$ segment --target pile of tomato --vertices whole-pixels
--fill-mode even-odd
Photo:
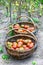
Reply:
[[[15,24],[17,25],[13,25],[13,28],[19,32],[24,32],[28,31],[33,32],[35,28],[33,27],[35,26],[31,26],[24,24],[26,25],[21,24],[23,25]],[[21,29],[22,28],[24,29]]]
[[[34,46],[34,42],[30,39],[19,39],[14,42],[7,42],[8,49],[9,48],[13,50],[20,51],[22,51],[29,50],[33,48]]]

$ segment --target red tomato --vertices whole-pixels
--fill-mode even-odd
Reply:
[[[29,26],[28,25],[24,25],[24,27],[26,30]]]
[[[22,32],[26,32],[26,30],[22,30]]]
[[[30,27],[26,30],[29,31],[31,31],[31,33],[34,29],[34,27]]]
[[[16,42],[12,42],[14,43],[12,44],[17,46],[17,43]]]
[[[23,43],[24,42],[18,42],[18,47],[21,47]]]
[[[20,28],[19,24],[17,24],[12,27],[15,29],[19,29]]]
[[[29,50],[29,47],[25,47],[25,50]]]
[[[28,48],[30,45],[30,43],[27,43]]]
[[[18,47],[15,45],[13,45],[12,48],[16,49]]]
[[[23,48],[26,48],[26,45],[23,45]]]
[[[34,43],[31,43],[29,46],[30,50],[34,45]]]
[[[17,52],[19,49],[20,48],[16,48]]]
[[[18,39],[17,42],[24,42],[24,40],[22,39]]]
[[[34,30],[34,27],[31,27],[31,30]]]
[[[15,50],[17,47],[17,43],[15,42],[13,42],[13,46],[12,46]]]
[[[11,49],[14,50],[13,46],[12,45]]]

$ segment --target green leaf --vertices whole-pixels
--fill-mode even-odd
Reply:
[[[43,0],[39,0],[40,1],[43,5]]]
[[[3,52],[3,47],[0,46],[0,52]]]
[[[13,36],[14,35],[14,31],[13,30],[9,32],[8,35],[9,36]]]
[[[17,15],[18,14],[13,14],[13,19],[16,19]]]
[[[32,65],[36,65],[37,63],[38,62],[34,61],[33,60]]]
[[[30,0],[26,0],[27,3],[31,1]]]
[[[32,18],[35,23],[38,23],[39,21],[39,19],[37,18]]]
[[[2,54],[2,59],[7,60],[10,58],[9,55],[5,54],[3,56]]]

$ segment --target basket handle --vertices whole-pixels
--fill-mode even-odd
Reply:
[[[33,32],[27,31],[29,33],[24,35],[29,35],[33,36],[36,41],[37,41],[37,37],[32,33]],[[7,36],[9,32],[10,33],[12,30],[15,30],[13,29],[7,32]],[[11,35],[11,37],[12,37],[12,36]],[[9,38],[9,37],[8,36],[8,38]]]
[[[37,40],[38,38],[32,33],[33,32],[28,31],[31,35],[31,37],[32,35],[37,42]]]
[[[22,17],[24,17],[30,19],[33,24],[34,24],[34,22],[32,18],[27,16],[20,16],[16,18],[18,19],[17,20]]]

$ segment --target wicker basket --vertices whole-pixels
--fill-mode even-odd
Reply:
[[[36,38],[35,38],[30,35],[19,34],[8,38],[6,41],[7,42],[8,41],[10,41],[11,42],[21,38],[23,39],[26,38],[24,39],[29,39],[30,38],[34,43],[34,47],[31,49],[27,51],[22,52],[14,50],[8,48],[6,42],[5,44],[6,49],[8,53],[9,54],[14,57],[18,59],[23,59],[31,56],[37,47],[37,42]]]
[[[23,21],[16,23],[20,25],[23,24],[25,24],[31,26],[33,26],[35,29],[32,33],[36,34],[38,31],[38,26],[36,25],[35,24],[33,20],[29,17],[28,18],[29,21],[25,22],[27,21]],[[14,29],[15,33],[21,34],[23,32],[19,32]],[[27,19],[27,16],[19,16],[17,19],[17,20],[22,17],[26,17]],[[15,24],[14,23],[14,25],[15,25]],[[27,34],[27,33],[26,32],[26,34]]]

